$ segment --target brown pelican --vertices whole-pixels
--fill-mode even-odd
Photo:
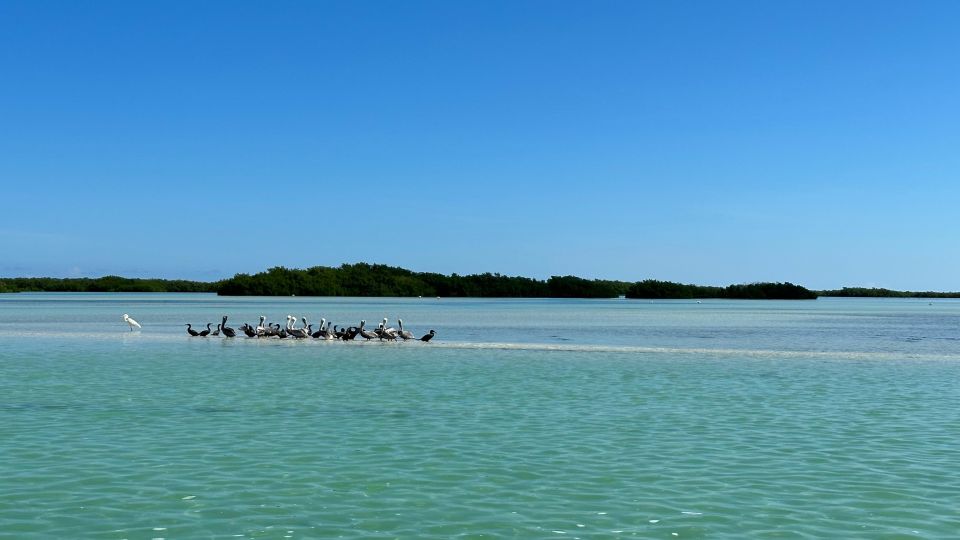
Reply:
[[[330,330],[330,322],[326,321],[323,317],[320,324],[320,328],[316,337],[326,340],[331,340],[335,338],[334,334]]]
[[[365,324],[365,320],[361,320],[361,322],[358,331],[359,335],[364,338],[368,340],[373,339],[379,337],[375,332],[371,332],[364,329]]]
[[[261,333],[257,334],[264,337],[279,336],[280,327],[279,323],[275,323],[276,327],[275,328],[272,324],[268,324]]]
[[[309,337],[309,335],[305,329],[291,328],[287,330],[288,336],[300,339]]]
[[[397,329],[392,327],[387,327],[388,318],[383,318],[381,323],[382,333],[384,338],[395,339],[397,333]]]
[[[222,321],[221,325],[220,325],[222,333],[227,337],[235,337],[236,333],[234,329],[226,326],[227,321],[227,317],[228,316],[224,315]]]
[[[297,338],[304,338],[308,336],[305,330],[297,328],[293,325],[296,323],[296,317],[288,314],[287,318],[286,335],[290,337]]]
[[[398,322],[399,328],[398,336],[404,340],[414,339],[415,336],[410,332],[403,330],[403,326],[402,319],[398,318]]]

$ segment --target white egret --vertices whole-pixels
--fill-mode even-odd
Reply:
[[[123,321],[129,325],[130,331],[133,331],[134,328],[141,329],[142,327],[135,319],[130,318],[128,314],[123,314]]]

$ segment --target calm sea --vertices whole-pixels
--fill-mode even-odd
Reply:
[[[797,302],[710,301],[237,298],[174,294],[0,294],[0,538],[665,538],[958,538],[960,529],[960,301],[833,299]],[[436,329],[433,343],[353,343],[188,337],[182,324],[216,323],[225,313],[234,328],[263,314],[280,323],[289,314],[347,325],[399,318],[417,335]],[[143,330],[129,333],[123,312],[142,322]]]

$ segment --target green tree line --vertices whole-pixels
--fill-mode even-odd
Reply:
[[[304,270],[276,267],[257,274],[240,274],[219,283],[217,291],[220,295],[243,296],[406,296],[563,298],[613,298],[623,295],[629,298],[674,298],[811,299],[818,297],[815,293],[801,286],[788,283],[759,283],[713,287],[649,280],[634,283],[606,280],[590,280],[573,276],[553,276],[546,280],[489,273],[467,275],[422,273],[385,265],[359,263],[342,265],[338,268],[318,266]]]
[[[749,299],[816,299],[818,294],[801,286],[787,282],[783,283],[758,283],[730,285],[726,287],[703,286],[662,281],[649,279],[635,283],[629,286],[625,294],[626,298],[649,299],[683,299],[706,298]]]
[[[98,278],[0,278],[0,293],[43,291],[52,292],[212,292],[216,290],[217,283],[177,280],[122,278],[118,276],[105,276]]]
[[[39,291],[82,292],[215,292],[221,295],[278,296],[435,296],[454,297],[611,298],[623,295],[629,298],[660,299],[727,298],[748,299],[810,299],[818,296],[853,297],[960,298],[960,292],[929,292],[898,291],[881,288],[846,287],[835,290],[812,291],[790,283],[759,283],[732,285],[724,287],[694,285],[648,279],[634,283],[609,280],[590,280],[573,276],[553,276],[546,280],[490,273],[465,275],[418,272],[379,264],[357,263],[331,267],[318,266],[306,269],[292,269],[277,267],[255,274],[238,274],[231,278],[214,282],[202,282],[185,280],[139,279],[110,276],[95,278],[0,278],[0,293]]]
[[[573,276],[554,276],[546,280],[489,273],[467,275],[414,272],[406,269],[376,264],[358,263],[342,265],[336,268],[319,266],[303,270],[277,267],[255,274],[240,274],[218,283],[217,294],[233,296],[359,296],[366,297],[401,296],[579,298],[612,298],[624,294],[630,283],[605,280],[589,280]]]
[[[833,297],[883,297],[906,298],[960,298],[960,292],[909,291],[899,291],[882,288],[845,287],[837,290],[828,290],[818,291],[820,296]]]

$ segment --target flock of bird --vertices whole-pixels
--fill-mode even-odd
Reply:
[[[266,317],[262,315],[256,328],[244,323],[239,329],[249,338],[269,338],[274,337],[283,339],[288,337],[298,339],[310,338],[328,340],[353,340],[358,336],[366,340],[374,339],[395,341],[399,339],[404,341],[417,339],[427,343],[437,334],[432,328],[428,333],[419,338],[403,328],[402,318],[397,320],[399,328],[388,327],[388,318],[384,318],[375,330],[370,331],[365,328],[366,320],[361,320],[360,325],[340,328],[324,318],[322,318],[318,330],[313,331],[313,325],[308,323],[306,317],[301,318],[304,326],[297,328],[297,317],[288,314],[286,326],[282,328],[279,323],[266,323]],[[237,336],[236,330],[226,325],[228,316],[224,315],[221,322],[215,330],[211,330],[212,323],[206,323],[206,330],[194,330],[191,323],[185,324],[187,332],[191,337],[223,336],[232,338]],[[143,327],[126,313],[122,317],[132,331]]]
[[[403,329],[403,320],[397,319],[399,328],[389,327],[387,318],[383,318],[377,328],[371,331],[365,328],[366,320],[361,320],[360,325],[341,328],[322,318],[318,330],[313,331],[313,325],[308,323],[306,317],[302,317],[303,326],[297,327],[297,317],[288,314],[285,328],[278,323],[266,323],[266,316],[261,316],[258,325],[254,327],[245,323],[240,326],[240,331],[249,338],[280,338],[338,340],[349,341],[359,337],[368,340],[418,340],[428,342],[436,335],[435,330],[431,330],[426,334],[418,338],[411,332]],[[196,331],[190,323],[185,324],[187,333],[193,337],[221,336],[236,337],[238,331],[226,325],[228,317],[224,315],[221,323],[217,324],[216,329],[211,331],[212,323],[206,323],[206,330]],[[131,319],[125,315],[125,320],[130,324]]]

